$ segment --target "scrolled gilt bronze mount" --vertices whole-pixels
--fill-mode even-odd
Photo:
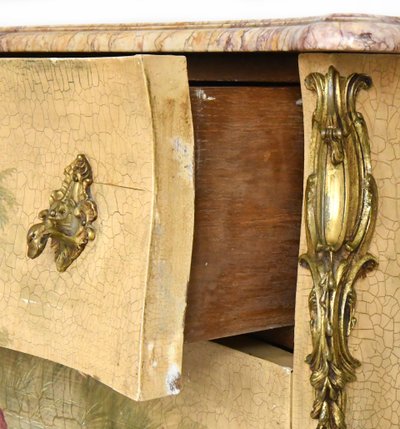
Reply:
[[[97,206],[90,194],[90,186],[93,181],[92,169],[85,155],[79,154],[76,159],[63,171],[65,176],[61,188],[51,193],[49,208],[41,211],[38,216],[41,221],[30,227],[27,235],[28,257],[33,259],[41,255],[50,237],[51,245],[55,251],[55,259],[57,270],[61,272],[65,271],[82,252],[89,241],[95,239],[95,231],[92,224],[97,219]]]
[[[300,256],[300,263],[311,271],[313,286],[309,296],[310,325],[313,349],[306,359],[312,371],[310,379],[314,392],[314,401],[311,417],[319,421],[316,429],[345,429],[346,384],[356,379],[355,370],[361,363],[351,355],[348,345],[348,338],[356,322],[355,315],[356,292],[354,286],[358,278],[377,265],[376,259],[367,252],[373,232],[377,213],[377,187],[372,175],[368,132],[362,115],[356,111],[356,98],[359,91],[371,87],[372,81],[367,75],[355,74],[343,78],[332,65],[327,74],[313,73],[306,77],[305,86],[316,93],[317,99],[312,121],[311,152],[310,164],[312,171],[307,180],[305,194],[305,218],[307,253]]]

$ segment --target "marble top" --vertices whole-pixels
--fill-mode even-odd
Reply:
[[[400,18],[365,15],[335,15],[299,19],[186,23],[166,24],[137,24],[73,26],[0,28],[0,51],[5,52],[162,52],[267,52],[292,51],[302,52],[319,51],[358,52],[372,52],[391,53],[400,52]]]

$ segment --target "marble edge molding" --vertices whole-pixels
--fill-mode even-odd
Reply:
[[[121,53],[154,52],[273,52],[286,51],[298,52],[321,51],[393,53],[400,52],[400,18],[368,15],[343,15],[336,14],[319,17],[272,20],[183,23],[151,24],[131,24],[23,27],[0,28],[0,52],[117,52]]]

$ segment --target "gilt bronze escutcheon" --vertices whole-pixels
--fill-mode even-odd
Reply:
[[[92,224],[97,219],[97,207],[90,194],[90,186],[93,181],[92,169],[85,155],[81,154],[63,171],[65,176],[61,188],[53,192],[50,197],[49,208],[41,211],[38,217],[42,221],[31,226],[27,234],[28,256],[33,259],[41,255],[49,239],[51,239],[51,245],[55,251],[55,260],[57,271],[64,272],[82,252],[89,240],[94,240],[95,234]]]

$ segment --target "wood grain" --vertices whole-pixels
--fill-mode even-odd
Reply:
[[[302,122],[301,109],[296,103],[300,99],[299,87],[233,87],[200,87],[191,89],[196,145],[196,179],[195,234],[185,333],[186,341],[217,338],[294,324],[294,303],[301,208],[303,162]]]
[[[364,73],[372,77],[373,87],[367,91],[360,91],[357,97],[357,111],[362,114],[367,126],[371,144],[372,173],[378,186],[378,212],[376,226],[369,251],[378,259],[379,266],[364,278],[359,279],[355,285],[357,300],[355,311],[357,322],[349,338],[350,353],[362,363],[357,372],[357,382],[347,384],[347,402],[346,421],[350,429],[394,429],[399,427],[400,421],[398,411],[400,407],[399,369],[400,289],[400,175],[400,148],[399,144],[400,130],[400,56],[380,55],[363,55],[315,54],[300,56],[301,81],[311,72],[326,73],[331,64],[343,75],[347,76],[353,73]],[[313,403],[313,394],[309,381],[310,371],[303,358],[311,351],[311,341],[309,329],[308,297],[312,284],[308,269],[299,268],[296,304],[293,409],[293,429],[315,429],[316,421],[311,419],[309,414]],[[305,177],[310,173],[309,158],[312,113],[315,107],[315,95],[302,87],[304,106],[305,138]],[[303,226],[299,252],[304,252],[306,248]]]
[[[254,336],[269,344],[279,347],[283,348],[283,349],[288,351],[293,352],[294,346],[294,326],[289,326],[285,327],[272,329],[255,333]]]
[[[189,80],[196,86],[196,82],[219,82],[223,83],[228,82],[253,82],[257,84],[264,82],[271,84],[278,83],[292,83],[299,84],[299,79],[297,53],[186,53]]]
[[[146,399],[176,393],[181,369],[185,296],[189,273],[193,232],[194,193],[193,176],[193,133],[185,59],[181,57],[137,57],[126,58],[80,59],[1,59],[0,64],[0,149],[0,172],[10,171],[2,176],[2,185],[14,198],[12,205],[4,206],[5,198],[0,200],[5,217],[0,237],[0,345],[61,363],[95,377],[116,390],[134,399]],[[84,153],[92,163],[94,178],[92,188],[93,198],[98,203],[97,237],[65,273],[56,271],[53,253],[49,248],[37,259],[31,260],[26,257],[26,233],[41,209],[48,207],[50,193],[60,187],[64,169],[80,153]]]

